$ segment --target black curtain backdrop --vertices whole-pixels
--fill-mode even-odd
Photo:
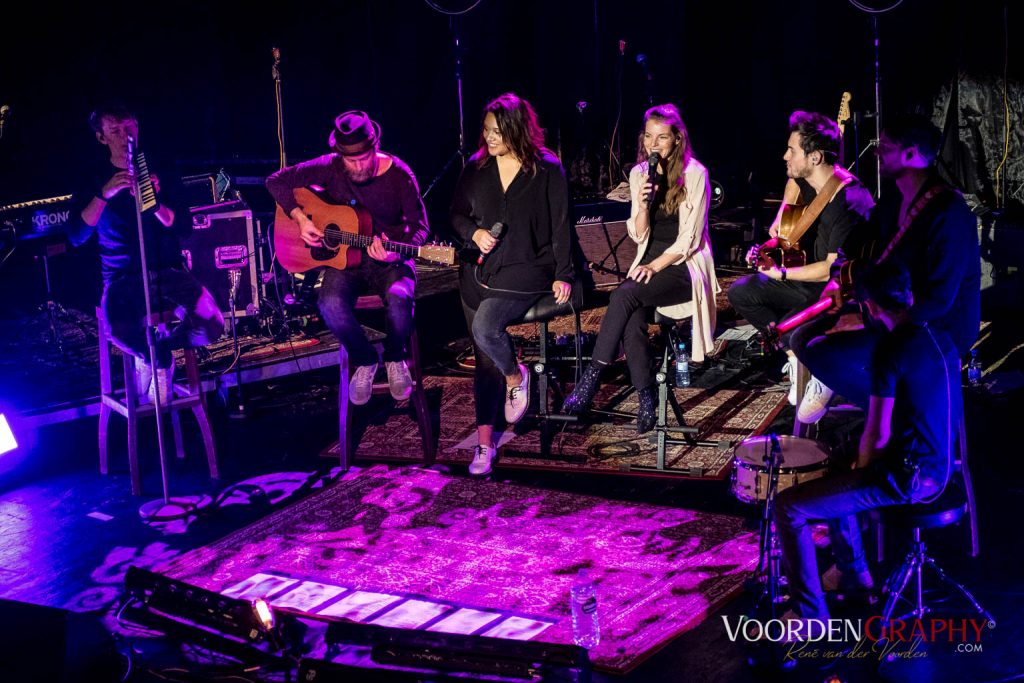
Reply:
[[[85,120],[97,101],[116,95],[137,109],[150,162],[175,165],[182,174],[225,169],[254,178],[277,167],[271,46],[280,47],[286,140],[289,163],[324,153],[334,115],[351,108],[366,109],[383,127],[383,147],[409,162],[424,189],[456,149],[458,134],[454,34],[461,36],[466,140],[470,150],[476,146],[482,104],[509,89],[534,102],[552,148],[559,148],[567,166],[584,151],[603,161],[617,111],[617,75],[621,67],[622,107],[619,141],[625,165],[632,162],[647,90],[637,53],[647,54],[655,100],[679,104],[699,156],[734,197],[744,195],[749,184],[777,193],[782,186],[787,115],[796,107],[835,113],[842,90],[852,91],[854,110],[874,109],[871,17],[844,0],[672,2],[645,4],[603,0],[484,0],[464,16],[445,16],[421,0],[274,3],[256,10],[257,3],[124,3],[112,0],[66,7],[44,2],[7,7],[0,31],[0,102],[12,107],[0,143],[0,204],[67,193],[83,160],[100,153]],[[909,0],[880,17],[884,112],[925,104],[929,108],[959,67],[973,73],[1003,75],[1003,1]],[[445,233],[444,218],[457,168],[427,198],[437,232]],[[242,189],[257,208],[269,208],[269,199],[257,185]],[[1009,7],[1011,54],[1021,14]],[[436,0],[450,10],[466,8],[472,0]],[[1009,64],[1010,78],[1022,76],[1019,53]],[[863,144],[873,135],[870,124],[861,134]],[[891,0],[863,0],[878,7]],[[576,104],[589,103],[581,116]]]

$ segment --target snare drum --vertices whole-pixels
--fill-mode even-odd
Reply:
[[[764,461],[771,446],[769,436],[756,436],[744,440],[734,448],[734,468],[732,473],[731,490],[737,499],[745,503],[756,503],[766,500],[769,485],[768,468]],[[782,461],[778,469],[777,492],[807,481],[822,477],[826,474],[829,455],[828,447],[815,440],[785,435],[777,437],[780,443],[782,454]]]

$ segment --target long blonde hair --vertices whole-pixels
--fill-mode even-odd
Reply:
[[[672,153],[665,161],[667,177],[667,192],[663,207],[667,214],[673,214],[686,199],[685,170],[693,156],[693,148],[685,125],[676,106],[670,103],[655,106],[647,110],[644,116],[644,129],[640,131],[638,146],[638,162],[647,161],[647,156],[643,147],[644,130],[648,121],[652,120],[668,125],[678,140]]]

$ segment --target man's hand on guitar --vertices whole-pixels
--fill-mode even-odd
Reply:
[[[323,232],[304,214],[298,213],[292,216],[297,223],[300,230],[300,237],[309,247],[318,247],[323,245]]]
[[[382,239],[387,239],[386,236],[375,236],[373,241],[367,249],[367,252],[370,257],[381,262],[394,262],[400,259],[400,255],[396,252],[388,251],[383,247]]]

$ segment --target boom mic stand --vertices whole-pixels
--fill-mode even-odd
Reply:
[[[462,81],[462,55],[465,50],[462,46],[456,20],[453,16],[451,20],[451,25],[454,44],[454,71],[456,87],[458,118],[458,146],[438,173],[432,180],[422,194],[424,200],[436,185],[447,173],[450,167],[458,160],[462,168],[465,164],[466,150],[464,124],[464,111]]]
[[[158,328],[153,309],[142,215],[142,199],[135,161],[136,140],[129,134],[128,139],[127,168],[135,201],[135,208],[139,245],[146,318],[146,334],[150,364],[155,391],[154,402],[163,498],[145,503],[140,509],[140,516],[146,521],[169,521],[187,516],[194,509],[193,505],[174,501],[170,499],[166,454],[166,446],[163,422],[163,402],[160,384],[160,374],[157,370],[157,353],[156,344]],[[167,512],[176,507],[180,512]]]

